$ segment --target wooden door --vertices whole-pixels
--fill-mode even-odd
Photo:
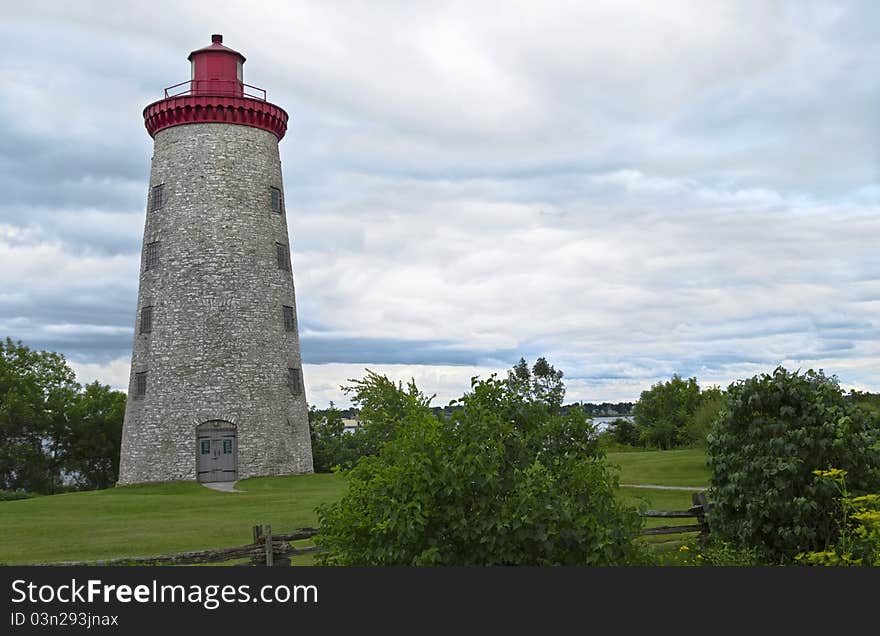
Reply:
[[[197,464],[198,482],[236,481],[237,477],[237,468],[236,464],[237,448],[236,432],[232,430],[208,430],[197,433]]]

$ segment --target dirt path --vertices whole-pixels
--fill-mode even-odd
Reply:
[[[224,492],[243,492],[235,489],[235,482],[212,482],[202,483],[202,485],[206,487],[217,491]]]
[[[662,485],[640,484],[619,484],[620,487],[633,488],[666,490],[685,491],[702,491],[708,488],[705,486],[668,486]]]

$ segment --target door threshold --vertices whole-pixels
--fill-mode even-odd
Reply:
[[[219,481],[215,482],[200,482],[204,487],[221,492],[231,492],[238,493],[243,492],[235,488],[236,482],[234,481]]]

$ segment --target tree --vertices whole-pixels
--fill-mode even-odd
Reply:
[[[75,383],[75,376],[60,354],[42,351],[33,351],[21,343],[7,338],[4,344],[0,342],[0,490],[25,490],[50,494],[61,487],[62,443],[79,386]]]
[[[107,487],[116,481],[125,395],[95,383],[84,390],[75,380],[75,376],[62,355],[53,352],[35,351],[8,338],[0,346],[0,490],[29,491],[49,494],[74,487],[87,488]]]
[[[78,489],[103,489],[112,487],[118,478],[122,431],[126,402],[126,394],[96,382],[85,386],[79,395],[71,414],[65,450],[64,470]]]
[[[771,374],[764,374],[732,384],[727,389],[726,405],[708,438],[711,496],[716,503],[709,519],[713,534],[737,544],[756,547],[771,561],[790,561],[800,552],[823,552],[836,541],[839,528],[835,522],[840,504],[838,493],[821,475],[825,471],[845,471],[848,489],[855,494],[877,492],[880,487],[880,424],[876,415],[862,409],[845,398],[835,378],[811,370],[802,374],[779,367]]]
[[[725,404],[725,392],[717,386],[701,391],[699,404],[686,425],[685,436],[687,443],[692,446],[705,447],[707,443],[707,438],[713,424],[721,414]]]
[[[606,431],[617,444],[636,447],[642,445],[642,441],[639,432],[639,430],[631,420],[626,418],[618,418],[609,423]]]
[[[670,381],[654,384],[650,390],[643,391],[633,410],[634,420],[644,444],[664,449],[670,449],[687,442],[687,426],[700,403],[700,389],[695,378],[684,380],[675,373]]]
[[[531,370],[523,357],[508,373],[507,383],[512,391],[518,394],[527,401],[543,402],[554,411],[560,410],[565,394],[565,387],[562,381],[563,371],[558,371],[543,357],[538,357]]]
[[[346,433],[341,410],[340,412],[331,401],[330,408],[320,413],[314,408],[310,409],[309,418],[312,446],[313,463],[315,472],[331,472],[334,468],[351,469],[360,457],[371,452],[373,448],[362,428]]]
[[[359,383],[354,389],[357,398],[387,415],[395,433],[380,447],[378,455],[362,458],[347,475],[348,491],[340,501],[319,508],[320,544],[327,550],[319,555],[320,563],[346,565],[594,565],[631,563],[641,558],[641,552],[632,541],[641,526],[637,513],[621,505],[614,496],[615,478],[603,461],[594,429],[580,409],[560,414],[558,385],[536,392],[534,382],[514,368],[513,379],[472,379],[471,390],[459,399],[449,421],[437,418],[413,383],[406,389],[385,379]],[[562,378],[554,372],[544,375],[556,383]]]

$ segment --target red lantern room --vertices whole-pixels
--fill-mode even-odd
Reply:
[[[192,52],[189,56],[192,71],[191,80],[191,92],[195,95],[203,94],[208,95],[229,95],[242,96],[244,92],[242,67],[245,60],[244,56],[222,44],[223,38],[221,34],[213,34],[211,45]]]
[[[286,131],[288,116],[283,109],[267,101],[266,90],[243,83],[243,65],[246,59],[242,54],[223,45],[223,35],[213,34],[211,45],[191,52],[188,59],[191,63],[191,79],[165,88],[165,98],[147,106],[144,111],[145,126],[152,138],[161,130],[172,126],[196,123],[228,123],[252,126],[268,130],[281,139]]]

